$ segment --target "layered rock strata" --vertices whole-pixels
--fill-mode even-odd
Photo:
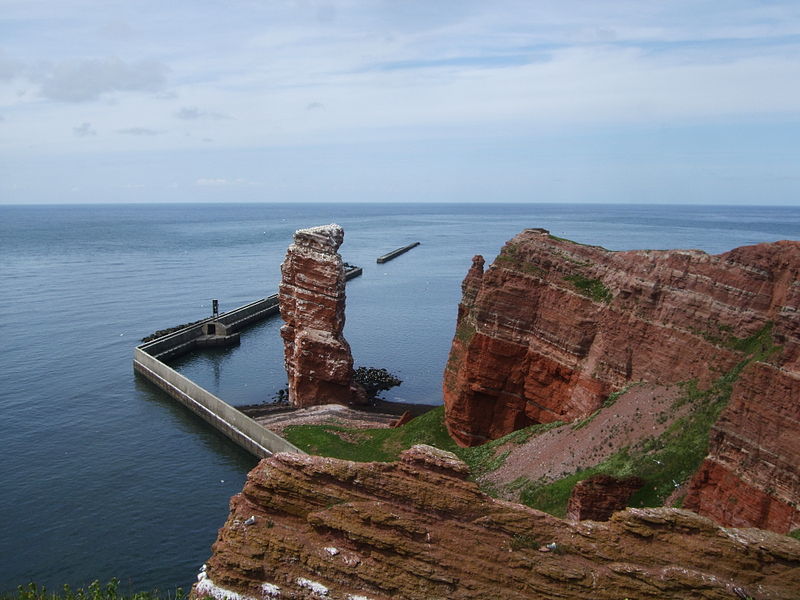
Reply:
[[[573,488],[567,505],[566,514],[567,519],[578,521],[582,520],[607,521],[613,513],[621,510],[626,507],[631,496],[642,487],[644,482],[638,477],[619,478],[601,474],[578,482]]]
[[[797,372],[769,364],[757,363],[749,367],[741,376],[734,387],[731,400],[711,430],[709,454],[691,481],[684,506],[730,526],[756,526],[786,533],[800,528],[800,379]]]
[[[518,505],[490,498],[467,480],[467,467],[453,455],[427,446],[416,446],[405,452],[398,463],[361,463],[295,454],[279,454],[262,461],[249,475],[243,491],[231,500],[231,512],[194,591],[194,597],[273,598],[327,598],[339,600],[409,600],[501,598],[511,600],[535,598],[586,599],[654,598],[663,599],[750,597],[763,600],[795,598],[800,585],[800,542],[767,531],[724,529],[691,512],[677,509],[630,509],[616,514],[609,522],[570,522]]]
[[[345,320],[345,276],[343,262],[338,252],[344,237],[343,229],[336,224],[297,230],[281,266],[282,280],[279,287],[279,304],[281,316],[285,323],[281,329],[284,346],[285,363],[288,379],[288,401],[296,407],[335,403],[348,405],[365,403],[366,399],[364,392],[353,380],[353,362],[350,347],[343,335]]]
[[[788,531],[800,525],[800,309],[800,242],[785,241],[744,247],[713,256],[697,250],[612,252],[559,239],[540,229],[527,229],[506,244],[492,266],[484,272],[482,257],[476,257],[465,280],[455,336],[445,373],[444,394],[448,431],[460,445],[476,445],[531,424],[572,420],[592,414],[610,393],[639,380],[665,385],[695,379],[701,388],[749,360],[762,359],[747,366],[733,384],[732,400],[712,432],[709,457],[692,483],[687,504],[729,525],[750,525]],[[771,353],[753,347],[759,336],[776,349]]]

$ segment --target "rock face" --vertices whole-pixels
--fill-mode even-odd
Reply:
[[[630,509],[616,514],[607,522],[570,522],[518,505],[489,498],[467,479],[467,467],[453,455],[427,446],[417,446],[405,452],[398,463],[360,463],[296,454],[279,454],[262,461],[249,475],[243,491],[231,500],[231,512],[214,545],[213,554],[194,589],[194,597],[273,598],[329,598],[338,600],[527,599],[663,599],[751,597],[761,599],[794,599],[800,586],[800,542],[770,532],[721,528],[692,512],[676,509]]]
[[[732,399],[713,431],[708,459],[692,483],[687,505],[730,525],[751,525],[787,531],[800,525],[800,383],[800,242],[787,241],[744,247],[713,256],[697,250],[613,252],[556,238],[543,229],[527,229],[506,244],[492,266],[484,272],[482,257],[476,257],[464,282],[456,332],[444,377],[446,420],[450,434],[460,445],[477,445],[530,424],[572,420],[592,414],[610,393],[636,381],[667,384],[695,379],[702,388],[752,355],[751,341],[765,331],[779,350],[744,369],[734,385]]]
[[[642,487],[643,481],[637,477],[619,478],[601,474],[589,478],[577,483],[572,490],[567,508],[566,515],[568,519],[577,521],[582,520],[607,521],[613,513],[623,509],[628,505],[628,501],[635,492]]]
[[[284,343],[285,365],[287,371],[289,402],[296,407],[335,403],[348,405],[364,403],[366,399],[363,390],[353,382],[353,362],[350,347],[343,335],[345,320],[345,277],[343,263],[338,251],[344,237],[343,228],[333,224],[295,231],[293,242],[281,266],[282,280],[279,289],[280,314],[286,324],[280,329]]]
[[[721,523],[733,526],[757,526],[785,533],[800,528],[800,402],[800,380],[796,371],[790,372],[773,365],[757,363],[746,370],[734,388],[730,403],[712,429],[708,456],[692,480],[684,504],[688,508],[709,516]]]

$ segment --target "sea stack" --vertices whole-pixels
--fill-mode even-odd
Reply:
[[[353,361],[350,347],[343,335],[345,320],[345,276],[343,262],[337,251],[344,239],[344,230],[335,223],[296,231],[281,268],[282,280],[279,289],[280,314],[285,323],[281,329],[281,335],[284,341],[285,366],[288,378],[288,399],[293,406],[300,407],[332,403],[347,405],[365,403],[365,393],[353,380]]]

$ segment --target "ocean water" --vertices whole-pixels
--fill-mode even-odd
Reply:
[[[800,207],[710,207],[611,205],[487,205],[419,204],[217,205],[155,205],[0,206],[0,340],[0,422],[3,426],[0,468],[0,593],[32,580],[50,587],[119,578],[125,590],[169,590],[190,585],[227,515],[229,497],[238,492],[255,460],[132,372],[132,352],[139,339],[152,331],[208,316],[212,297],[226,310],[277,291],[279,266],[294,229],[337,221],[345,228],[344,260],[364,267],[364,275],[347,284],[347,335],[357,365],[386,367],[404,381],[385,396],[398,401],[440,403],[441,377],[453,332],[461,282],[475,253],[492,260],[504,242],[525,227],[543,227],[560,236],[617,250],[637,248],[699,248],[716,254],[740,245],[800,237]],[[232,404],[263,403],[285,384],[277,318],[246,331],[240,347],[185,356],[174,363],[178,369]],[[416,240],[422,245],[386,265],[376,265],[375,257]]]

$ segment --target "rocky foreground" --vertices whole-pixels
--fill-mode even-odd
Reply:
[[[726,529],[689,511],[665,508],[627,509],[606,522],[568,522],[517,504],[492,499],[467,480],[467,467],[452,454],[427,446],[416,446],[404,452],[398,463],[361,463],[295,454],[280,454],[264,460],[250,473],[243,492],[232,499],[231,513],[214,546],[214,552],[194,589],[194,597],[275,598],[311,598],[391,600],[568,598],[593,600],[714,598],[790,599],[800,590],[800,541],[756,529]]]
[[[800,242],[787,241],[743,247],[715,256],[696,250],[613,252],[560,239],[541,229],[527,229],[506,244],[492,266],[484,271],[484,258],[477,256],[464,282],[456,332],[444,378],[446,421],[450,434],[462,446],[478,445],[532,424],[583,419],[600,409],[610,394],[638,382],[664,386],[693,380],[701,390],[714,384],[731,386],[730,401],[712,429],[708,456],[690,482],[685,505],[726,525],[763,527],[786,533],[800,526],[800,256]]]

